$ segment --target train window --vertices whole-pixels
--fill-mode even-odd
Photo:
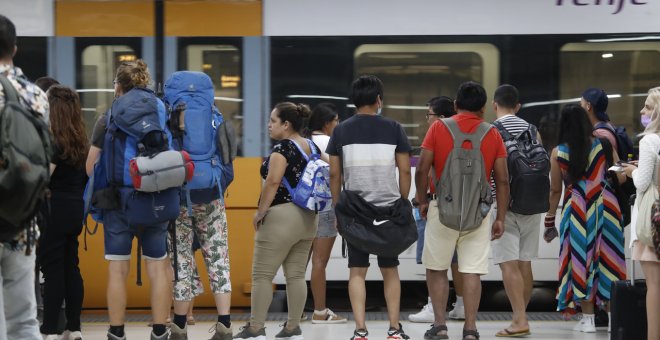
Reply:
[[[640,123],[639,112],[643,106],[649,89],[658,85],[657,81],[660,77],[660,64],[656,61],[660,60],[660,42],[588,42],[584,43],[568,43],[561,48],[560,65],[560,96],[564,99],[575,98],[576,102],[584,90],[589,87],[598,87],[603,89],[608,93],[609,103],[607,112],[613,124],[624,126],[631,135],[641,132],[643,128]]]
[[[494,45],[482,43],[458,44],[367,44],[359,46],[354,53],[355,75],[374,74],[384,82],[384,115],[402,123],[411,144],[415,148],[420,146],[428,128],[425,117],[427,111],[426,102],[433,97],[443,95],[454,97],[458,86],[463,82],[470,80],[480,82],[488,89],[494,89],[499,81],[499,52]],[[493,118],[494,114],[490,112],[488,118]]]
[[[200,71],[205,73],[212,79],[215,90],[215,103],[223,115],[226,120],[231,120],[237,135],[239,148],[239,155],[243,154],[241,150],[242,130],[242,106],[241,51],[235,45],[225,45],[210,44],[206,45],[188,45],[186,48],[186,62],[185,69],[195,71]]]
[[[113,81],[116,70],[120,63],[126,61],[135,61],[138,57],[134,48],[126,45],[91,45],[84,48],[81,54],[78,84],[78,91],[80,95],[82,108],[88,135],[91,137],[92,131],[98,117],[106,112],[114,99],[114,88]]]

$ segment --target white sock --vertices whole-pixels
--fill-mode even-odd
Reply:
[[[463,306],[463,297],[461,296],[457,296],[455,304],[455,306]]]
[[[583,320],[584,318],[586,322],[587,321],[591,319],[591,323],[594,323],[595,315],[596,314],[589,314],[583,313]]]
[[[321,316],[326,314],[327,310],[327,308],[326,308],[322,310],[314,310],[314,314],[317,315]]]

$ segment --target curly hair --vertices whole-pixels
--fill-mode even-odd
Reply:
[[[54,138],[54,142],[61,153],[61,159],[78,168],[84,168],[89,146],[86,130],[82,114],[80,100],[78,94],[72,89],[68,87],[59,85],[53,85],[47,92],[50,109],[50,128]]]
[[[151,82],[151,77],[146,63],[141,59],[139,59],[134,62],[122,62],[117,69],[115,79],[115,81],[119,86],[124,94],[135,87],[141,88],[145,88],[149,86]]]

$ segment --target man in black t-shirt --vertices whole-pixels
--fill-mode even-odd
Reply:
[[[411,176],[409,154],[411,150],[407,137],[400,124],[380,115],[383,104],[382,83],[376,76],[361,76],[353,82],[351,98],[358,111],[355,115],[338,125],[334,130],[326,151],[330,156],[331,189],[334,202],[339,202],[342,180],[345,184],[345,189],[355,191],[368,202],[377,206],[388,206],[402,197],[408,198],[411,181]],[[369,255],[348,243],[347,247],[348,251],[348,265],[350,269],[349,293],[356,325],[352,340],[365,340],[368,334],[365,319],[366,288],[364,283],[369,265]],[[384,258],[378,255],[378,263],[383,277],[390,324],[388,339],[410,339],[403,331],[399,322],[400,282],[397,267],[399,263],[398,258]],[[396,178],[397,168],[399,173],[398,184]]]

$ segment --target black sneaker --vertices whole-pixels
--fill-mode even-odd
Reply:
[[[368,331],[365,329],[359,329],[355,330],[353,336],[349,339],[352,340],[368,340]]]
[[[410,337],[404,333],[403,329],[401,324],[399,322],[399,328],[397,329],[391,326],[387,332],[387,340],[405,340],[410,339]]]

